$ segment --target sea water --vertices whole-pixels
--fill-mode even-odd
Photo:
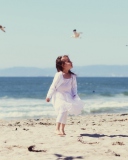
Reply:
[[[45,101],[46,96],[53,79],[53,77],[0,77],[0,119],[17,119],[36,118],[51,117],[55,117],[56,115],[53,107],[52,104]],[[128,78],[122,78],[124,77],[119,78],[99,77],[77,77],[77,80],[78,94],[85,104],[82,114],[84,116],[88,114],[114,113],[127,113],[128,111]]]

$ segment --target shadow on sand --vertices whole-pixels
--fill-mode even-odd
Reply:
[[[110,138],[119,136],[122,137],[128,137],[128,135],[111,135],[107,136],[109,135],[99,134],[80,134],[80,136],[82,136],[83,138],[83,136],[96,138],[105,137],[105,136],[108,137],[112,137]]]
[[[75,156],[67,156],[69,157],[59,154],[53,154],[58,158],[55,160],[68,160],[79,159],[83,159],[83,157],[81,156],[73,157]]]

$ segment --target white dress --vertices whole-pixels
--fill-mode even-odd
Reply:
[[[72,115],[78,115],[80,114],[82,109],[83,109],[84,105],[83,101],[80,99],[78,95],[75,95],[73,98],[72,91],[72,83],[73,79],[72,77],[68,79],[64,78],[64,80],[62,84],[57,88],[55,93],[53,94],[52,99],[52,103],[54,107],[57,114],[60,113],[68,111],[69,114]]]

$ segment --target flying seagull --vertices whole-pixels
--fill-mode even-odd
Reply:
[[[0,29],[4,32],[5,32],[4,28],[6,28],[0,25]]]
[[[75,28],[73,31],[74,35],[73,33],[72,38],[80,38],[80,34],[82,34],[82,32],[77,32]]]

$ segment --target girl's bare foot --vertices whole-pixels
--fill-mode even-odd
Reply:
[[[62,134],[60,135],[65,135],[67,134],[63,131],[59,132]]]
[[[54,133],[58,135],[62,135],[61,134],[59,130],[55,130],[55,132]]]

